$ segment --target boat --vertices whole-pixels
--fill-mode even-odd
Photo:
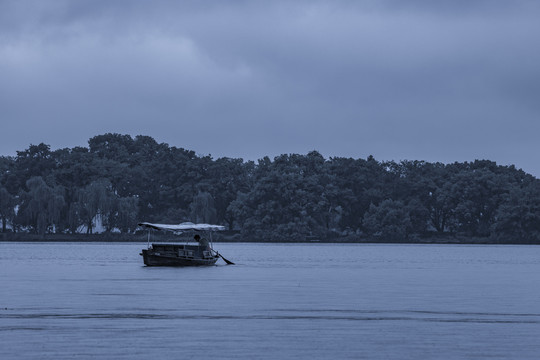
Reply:
[[[145,266],[204,266],[214,265],[220,257],[229,265],[234,265],[234,263],[224,258],[223,256],[213,249],[212,232],[217,231],[224,230],[225,226],[206,224],[182,223],[177,225],[149,223],[147,222],[138,223],[139,227],[148,228],[148,242],[147,249],[143,249],[140,254],[143,258]],[[193,231],[197,233],[194,238],[198,243],[197,245],[185,244],[164,244],[152,243],[150,246],[150,232],[153,230],[169,231],[177,234],[185,232]],[[201,232],[209,235],[210,241],[200,237]]]

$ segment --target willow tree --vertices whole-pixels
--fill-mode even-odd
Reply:
[[[117,200],[117,208],[115,214],[115,218],[114,225],[119,228],[121,232],[128,232],[133,231],[137,227],[138,205],[138,199],[135,197],[124,197]]]
[[[94,181],[79,191],[78,198],[78,203],[77,207],[80,212],[81,219],[83,223],[87,228],[87,234],[91,234],[93,232],[94,222],[98,216],[102,216],[108,213],[112,205],[113,193],[110,181],[106,179],[102,179]],[[102,217],[101,221],[105,222],[109,220]]]
[[[42,235],[46,233],[49,229],[54,227],[60,219],[62,209],[65,204],[62,187],[49,186],[43,179],[43,177],[31,177],[26,183],[28,191],[23,194],[23,199],[21,211],[23,219],[23,223],[33,228],[35,232]]]
[[[216,210],[214,204],[214,200],[210,193],[206,192],[200,192],[194,196],[193,200],[190,206],[192,220],[197,223],[213,223],[216,219]]]

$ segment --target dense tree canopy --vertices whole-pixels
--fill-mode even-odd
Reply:
[[[430,163],[421,161],[379,162],[370,156],[366,159],[336,158],[326,159],[315,150],[305,155],[285,154],[272,159],[266,157],[256,162],[227,158],[213,159],[209,156],[197,156],[195,152],[158,143],[152,137],[106,134],[91,138],[87,147],[66,148],[53,151],[45,144],[34,145],[12,157],[0,157],[0,217],[3,231],[27,231],[42,234],[55,232],[60,233],[93,232],[98,224],[103,231],[134,232],[139,220],[167,223],[192,222],[215,222],[242,233],[243,237],[254,240],[291,241],[310,239],[337,239],[345,236],[354,239],[385,241],[403,241],[434,236],[484,237],[499,241],[540,242],[540,180],[511,166],[501,166],[486,160],[452,164]]]

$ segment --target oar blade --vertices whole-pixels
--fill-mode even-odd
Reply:
[[[218,254],[227,264],[228,265],[235,265],[235,263],[231,261],[230,261],[225,258],[220,254],[218,252]]]

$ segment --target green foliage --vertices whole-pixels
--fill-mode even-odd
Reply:
[[[9,193],[5,187],[0,186],[0,218],[2,222],[2,233],[6,232],[7,225],[8,221],[12,222],[15,215],[14,206],[15,208],[15,198]]]
[[[28,191],[23,193],[20,211],[20,222],[24,225],[29,226],[36,233],[42,235],[52,230],[53,226],[59,221],[62,208],[65,204],[62,188],[57,186],[50,186],[44,181],[42,177],[34,176],[29,179],[26,183],[26,187]]]
[[[113,193],[112,186],[109,180],[105,179],[100,179],[93,182],[78,191],[78,208],[80,212],[80,218],[87,229],[87,233],[93,233],[94,221],[99,214],[101,219],[106,227],[110,224],[107,223],[109,213],[113,206]]]
[[[305,155],[285,154],[271,159],[265,156],[256,163],[240,159],[222,158],[214,160],[209,156],[197,156],[195,152],[158,143],[150,137],[115,134],[105,134],[91,138],[87,147],[66,148],[53,151],[45,144],[34,145],[12,157],[0,157],[0,216],[3,232],[8,227],[40,233],[93,231],[98,218],[106,231],[134,232],[138,220],[172,223],[187,221],[217,223],[228,226],[229,230],[239,230],[245,239],[274,241],[302,241],[308,239],[328,239],[345,236],[381,241],[401,241],[415,237],[427,237],[435,235],[469,237],[490,237],[501,241],[540,242],[539,218],[540,210],[539,180],[513,167],[501,166],[486,160],[452,164],[430,163],[422,161],[378,162],[371,156],[366,159],[336,158],[326,159],[315,150]]]
[[[200,192],[194,197],[190,206],[191,212],[191,218],[193,222],[198,223],[206,223],[211,224],[216,222],[216,210],[214,206],[214,200],[211,195],[207,192]]]
[[[116,227],[122,232],[126,233],[135,231],[138,221],[138,199],[135,197],[126,197],[117,199],[116,204],[115,210],[113,213],[113,218],[110,225],[112,227]]]
[[[504,240],[508,238],[512,238],[525,243],[540,243],[540,183],[536,181],[521,188],[515,188],[507,195],[503,204],[498,209],[496,215],[497,221],[492,224],[494,233],[499,240]]]
[[[386,241],[400,242],[406,240],[411,228],[411,222],[409,213],[401,201],[395,201],[388,199],[383,201],[378,205],[371,204],[369,210],[364,216],[363,224],[367,234],[374,238]]]

